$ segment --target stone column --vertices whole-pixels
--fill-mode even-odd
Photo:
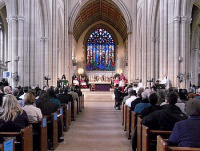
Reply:
[[[180,73],[180,68],[179,59],[180,51],[179,53],[180,49],[180,16],[175,16],[173,21],[174,23],[174,86],[179,87],[180,85],[179,79],[177,77]]]
[[[187,17],[185,16],[181,16],[181,44],[180,48],[181,46],[180,52],[181,50],[180,55],[181,60],[182,58],[182,62],[180,62],[180,73],[184,74],[184,75],[188,74],[186,72],[186,64],[189,62],[186,62],[186,50],[187,52],[186,47],[186,27]],[[185,88],[186,86],[186,79],[184,78],[183,82],[180,83],[180,88]]]
[[[11,55],[11,68],[10,67],[12,76],[13,77],[18,74],[18,58],[17,60],[18,55],[17,42],[18,37],[17,36],[17,26],[18,16],[14,15],[13,14],[9,20],[10,23],[8,24],[10,31],[9,44],[11,46],[10,49],[12,49],[8,52],[13,53],[8,55]],[[13,87],[17,86],[18,82],[12,78],[11,86]]]
[[[142,82],[145,87],[147,84],[147,69],[149,66],[147,63],[147,19],[148,1],[146,0],[144,1],[143,2],[142,14],[143,12],[142,21]]]
[[[160,41],[159,45],[160,43],[159,56],[159,78],[163,78],[164,70],[164,50],[165,52],[164,47],[164,0],[161,0],[160,3]]]
[[[164,13],[163,18],[164,16],[163,21],[164,19],[163,24],[163,28],[164,32],[162,33],[164,33],[163,38],[163,74],[168,75],[168,0],[164,0],[164,6],[163,4],[164,8]],[[163,76],[162,74],[161,76]]]
[[[130,82],[132,79],[133,81],[132,77],[131,73],[132,75],[132,63],[131,58],[132,60],[131,55],[132,54],[131,47],[131,33],[128,33],[128,81]]]
[[[23,16],[19,16],[18,19],[18,54],[19,58],[18,65],[19,83],[19,85],[24,86],[24,62],[25,64],[24,59],[24,18]]]

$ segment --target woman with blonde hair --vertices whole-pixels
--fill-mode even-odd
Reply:
[[[39,121],[42,117],[42,114],[40,109],[34,106],[35,100],[35,99],[34,95],[30,92],[29,92],[25,94],[24,100],[25,106],[23,108],[26,112],[28,116],[29,122],[35,122]]]
[[[0,114],[0,131],[20,131],[20,129],[25,127],[28,126],[29,122],[28,121],[28,117],[26,113],[21,107],[18,103],[16,99],[13,95],[9,94],[5,96],[4,95],[2,106],[2,110]]]

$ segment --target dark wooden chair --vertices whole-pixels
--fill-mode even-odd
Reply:
[[[8,139],[1,144],[0,145],[0,151],[15,151],[15,144],[13,143],[15,143],[14,139]]]
[[[157,137],[157,151],[200,151],[200,148],[196,148],[186,147],[173,147],[175,146],[171,147],[173,146],[168,146],[167,142],[159,135]]]
[[[37,122],[29,123],[32,125],[33,129],[33,150],[47,151],[48,147],[47,149],[48,145],[47,140],[47,118],[43,118],[39,121]]]
[[[78,116],[79,114],[80,110],[79,112],[80,103],[78,97],[76,100],[77,106],[77,110],[76,108],[77,114]]]
[[[156,130],[151,130],[147,127],[143,125],[142,126],[142,151],[147,151],[152,150],[152,151],[156,150],[157,136],[160,135],[165,138],[169,138],[170,135],[172,131],[168,131]]]
[[[15,143],[15,148],[16,150],[25,151],[32,151],[33,149],[33,140],[32,129],[32,125],[30,125],[26,127],[19,132],[0,132],[0,136],[4,138],[14,138],[16,140]]]

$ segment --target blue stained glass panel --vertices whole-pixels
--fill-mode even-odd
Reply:
[[[115,62],[114,57],[115,54],[114,49],[115,49],[114,45],[114,41],[110,33],[104,29],[103,28],[99,28],[92,32],[87,41],[87,47],[86,45],[87,53],[87,70],[92,71],[96,70],[103,71],[114,71]]]

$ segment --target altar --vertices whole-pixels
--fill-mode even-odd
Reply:
[[[110,91],[110,88],[111,82],[107,82],[103,81],[104,82],[89,82],[90,90],[93,90],[90,88],[95,87],[95,91]]]

